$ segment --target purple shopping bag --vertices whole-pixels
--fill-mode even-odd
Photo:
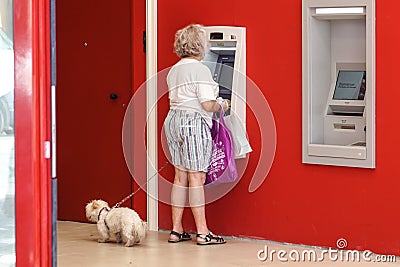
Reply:
[[[234,155],[234,151],[231,136],[229,131],[225,124],[224,119],[222,108],[220,108],[219,119],[217,118],[215,112],[213,118],[213,124],[211,129],[211,133],[213,144],[212,153],[210,163],[206,177],[206,181],[205,184],[209,184],[211,183],[215,184],[226,183],[234,182],[238,177]]]

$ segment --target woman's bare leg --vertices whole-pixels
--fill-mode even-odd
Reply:
[[[203,186],[205,181],[206,175],[204,172],[188,172],[189,188],[189,200],[191,208],[194,218],[198,234],[208,234],[209,231],[207,226],[205,212],[205,205],[204,188]]]
[[[187,171],[175,167],[175,175],[174,182],[171,193],[172,217],[173,231],[180,233],[183,231],[182,220],[183,213],[186,202],[188,187],[188,175]],[[178,237],[174,235],[170,235],[170,239],[178,239]]]

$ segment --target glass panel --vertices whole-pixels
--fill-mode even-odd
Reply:
[[[0,266],[15,266],[15,180],[14,133],[14,61],[13,38],[13,0],[0,0]]]

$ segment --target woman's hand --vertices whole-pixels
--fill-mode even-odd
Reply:
[[[227,112],[225,111],[229,110],[231,103],[232,102],[228,99],[223,99],[221,106],[222,106],[224,112]]]

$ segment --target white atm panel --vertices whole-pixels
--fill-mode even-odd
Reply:
[[[246,29],[243,27],[221,26],[207,26],[204,27],[210,45],[209,50],[202,61],[210,70],[213,76],[215,82],[219,83],[219,95],[223,98],[231,100],[231,108],[227,115],[232,112],[238,116],[244,130],[246,130]]]
[[[375,168],[375,0],[303,0],[303,77],[302,96],[303,163],[371,168]]]

